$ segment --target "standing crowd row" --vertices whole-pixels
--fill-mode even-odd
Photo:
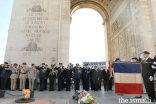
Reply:
[[[22,65],[14,64],[8,65],[7,61],[6,63],[5,61],[4,64],[0,65],[0,75],[1,81],[0,86],[2,91],[3,90],[9,89],[12,91],[26,89],[35,90],[39,89],[37,90],[43,91],[47,89],[48,81],[49,79],[49,91],[57,90],[60,91],[66,88],[66,91],[70,91],[72,85],[74,84],[74,90],[80,90],[80,84],[81,82],[83,86],[83,90],[85,90],[87,91],[91,89],[96,91],[101,90],[101,83],[103,82],[105,91],[112,90],[112,82],[113,78],[112,75],[113,73],[108,70],[106,66],[102,71],[100,67],[101,66],[92,66],[92,68],[90,68],[89,69],[88,64],[83,65],[83,67],[79,67],[81,66],[78,64],[73,68],[71,68],[70,64],[65,68],[62,63],[58,63],[60,64],[57,66],[54,64],[53,64],[50,66],[46,65],[48,64],[43,63],[39,66],[35,66],[33,63],[29,68],[25,62],[22,63]],[[58,86],[58,88],[55,87]],[[56,84],[57,82],[57,86]]]

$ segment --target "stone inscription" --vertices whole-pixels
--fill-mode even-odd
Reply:
[[[113,46],[114,58],[118,57],[122,59],[123,60],[129,60],[133,57],[134,57],[138,56],[136,54],[137,49],[136,51],[136,44],[134,40],[135,40],[134,30],[133,25],[133,23],[131,23],[128,27],[123,30],[118,36],[119,37],[114,38],[113,41]]]
[[[24,34],[25,37],[27,42],[28,42],[28,45],[24,47],[23,47],[21,51],[43,51],[43,48],[40,47],[39,44],[42,43],[42,37],[44,37],[48,34],[50,34],[50,30],[48,28],[47,24],[49,19],[47,15],[47,10],[43,8],[44,1],[33,1],[31,2],[30,2],[32,7],[30,8],[29,6],[28,8],[25,12],[25,16],[23,18],[24,27],[22,28],[25,28],[19,31],[23,34]]]

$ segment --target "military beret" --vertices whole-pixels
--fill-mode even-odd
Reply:
[[[42,63],[42,65],[45,65],[45,63]]]
[[[115,61],[120,60],[120,58],[116,58]]]
[[[135,57],[131,58],[138,61],[138,58]]]
[[[146,51],[142,52],[145,54],[150,54],[150,52]]]
[[[4,62],[4,64],[8,64],[8,62]]]
[[[14,63],[14,65],[19,65],[16,63]]]
[[[24,65],[26,65],[26,62],[23,62]]]

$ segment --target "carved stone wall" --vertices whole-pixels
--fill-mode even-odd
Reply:
[[[136,45],[134,40],[135,40],[133,25],[132,23],[128,26],[120,33],[119,34],[116,38],[113,39],[113,48],[114,58],[120,57],[123,61],[124,60],[130,59],[135,56],[136,56]]]
[[[111,27],[112,40],[113,44],[112,48],[114,56],[113,54],[113,57],[114,59],[118,57],[122,59],[123,60],[129,60],[133,57],[139,57],[139,54],[143,52],[144,49],[143,44],[142,24],[142,22],[140,17],[141,15],[139,9],[139,2],[138,0],[134,0],[130,1],[130,0],[129,1],[124,3],[124,5],[127,4],[127,5],[115,20],[112,24]]]

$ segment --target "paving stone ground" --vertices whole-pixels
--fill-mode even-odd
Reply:
[[[77,102],[71,98],[75,94],[74,89],[70,89],[72,90],[70,92],[64,91],[59,92],[55,90],[55,91],[48,92],[50,91],[47,90],[42,92],[40,91],[35,91],[34,96],[35,99],[54,99],[56,100],[57,98],[58,103],[55,104],[67,104],[63,102],[65,102],[65,100],[69,99],[70,104],[77,104]],[[100,91],[91,91],[90,89],[89,93],[97,100],[99,104],[120,104],[118,99],[122,97],[124,99],[128,99],[128,100],[132,99],[136,99],[134,97],[137,95],[118,95],[114,94],[114,91],[104,91],[103,89]],[[23,96],[18,97],[14,97],[7,94],[6,93],[4,98],[0,98],[0,104],[8,104],[5,102],[13,101],[15,99],[20,98]],[[8,91],[7,89],[7,92],[13,95],[21,95],[21,91]],[[143,95],[143,98],[146,98],[147,96],[148,95]],[[154,103],[150,103],[152,104],[156,104],[155,101]],[[126,103],[121,103],[124,104],[128,104]],[[141,103],[144,104],[146,103]]]

